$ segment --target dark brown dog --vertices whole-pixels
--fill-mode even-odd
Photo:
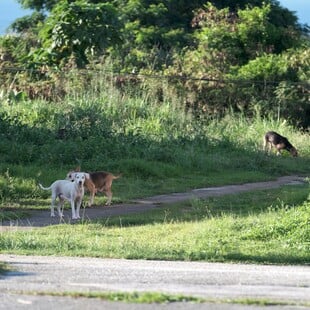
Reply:
[[[103,171],[100,171],[96,172],[88,172],[90,173],[85,172],[85,180],[84,185],[90,193],[90,195],[89,206],[93,205],[94,199],[94,197],[97,192],[101,192],[105,193],[108,199],[106,203],[106,205],[110,205],[112,200],[112,193],[111,189],[113,180],[117,179],[122,175],[115,176],[111,173]],[[74,179],[74,177],[75,173],[80,172],[80,167],[77,167],[75,170],[71,171],[67,174],[67,179],[70,180]]]
[[[287,150],[293,157],[297,157],[298,155],[296,148],[288,141],[288,139],[273,131],[270,131],[265,134],[264,139],[264,150],[270,152],[272,147],[272,146],[276,148],[277,152],[277,155],[281,155],[281,151],[283,150]],[[266,149],[268,148],[269,150]]]

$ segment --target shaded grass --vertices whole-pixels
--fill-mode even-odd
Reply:
[[[309,211],[310,203],[307,199],[309,192],[309,186],[287,186],[277,190],[255,192],[243,194],[226,196],[204,201],[195,201],[169,206],[156,210],[137,215],[120,216],[93,223],[84,222],[80,224],[70,225],[59,225],[29,232],[3,232],[0,237],[0,244],[1,252],[23,254],[85,256],[137,259],[238,262],[290,264],[310,264],[310,215]],[[250,194],[252,198],[248,203]]]
[[[38,199],[48,199],[49,193],[39,190],[37,184],[40,180],[45,186],[58,179],[63,179],[68,171],[80,164],[85,171],[103,170],[123,174],[123,178],[114,182],[113,189],[117,201],[121,201],[164,193],[184,191],[193,188],[272,179],[280,175],[297,174],[309,175],[310,159],[310,134],[299,132],[283,120],[264,119],[258,116],[249,119],[240,114],[227,114],[223,119],[196,119],[190,112],[186,112],[175,103],[153,101],[142,98],[126,98],[108,95],[98,99],[82,96],[74,100],[66,99],[60,104],[52,104],[42,101],[31,101],[0,105],[0,129],[1,133],[0,146],[0,207],[6,208],[13,205],[19,208],[36,208]],[[286,152],[283,157],[267,156],[262,152],[262,138],[265,132],[272,129],[288,137],[301,153],[300,158],[291,158]],[[22,203],[33,200],[33,205]]]
[[[0,275],[9,271],[10,270],[10,266],[6,263],[0,262]]]
[[[5,209],[1,208],[0,211],[0,223],[3,221],[15,220],[24,218],[29,216],[29,213],[18,209],[9,210],[11,209]]]

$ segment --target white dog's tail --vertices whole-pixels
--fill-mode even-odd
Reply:
[[[38,184],[41,189],[46,190],[51,190],[51,186],[49,187],[43,187],[41,183]]]

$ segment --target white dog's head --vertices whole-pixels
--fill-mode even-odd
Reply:
[[[73,181],[71,182],[76,182],[79,186],[84,185],[85,181],[85,179],[89,179],[90,177],[88,173],[72,171],[68,172],[68,173],[66,177],[66,180]]]
[[[71,181],[76,183],[79,187],[83,187],[84,185],[85,180],[86,176],[85,178],[85,173],[77,172],[73,173],[71,173],[70,178],[67,176],[67,179],[71,180]]]

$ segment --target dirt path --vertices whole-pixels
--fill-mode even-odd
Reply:
[[[183,193],[175,193],[150,197],[144,199],[132,201],[132,203],[120,204],[116,204],[108,207],[98,206],[90,208],[85,208],[81,210],[81,216],[83,219],[90,220],[101,218],[106,218],[117,215],[125,215],[131,213],[147,212],[152,209],[161,208],[165,204],[166,204],[189,200],[193,198],[205,198],[230,194],[240,193],[255,190],[272,189],[280,187],[284,185],[291,185],[302,184],[305,182],[305,178],[298,176],[283,176],[274,181],[247,183],[239,185],[233,185],[196,189]],[[52,218],[49,215],[49,210],[44,211],[38,210],[30,211],[30,216],[27,218],[11,221],[5,221],[1,223],[0,231],[23,229],[29,229],[62,223],[73,223],[70,217],[72,212],[68,209],[64,213],[64,218],[60,220],[58,217]]]

